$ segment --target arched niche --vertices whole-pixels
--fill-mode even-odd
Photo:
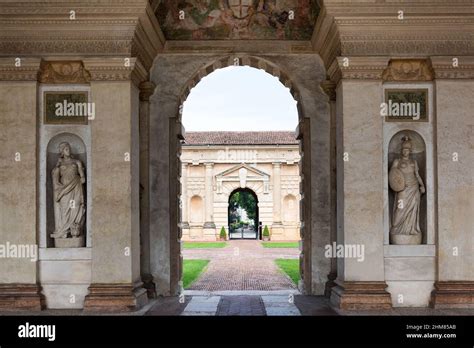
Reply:
[[[60,156],[59,149],[59,145],[64,142],[70,143],[71,151],[73,158],[81,161],[83,165],[85,178],[87,178],[88,163],[87,160],[87,152],[86,147],[82,139],[77,135],[65,132],[56,135],[48,141],[46,159],[46,171],[45,175],[46,179],[46,246],[49,248],[54,247],[54,241],[51,235],[54,232],[55,226],[53,196],[53,190],[52,171],[55,167]],[[87,245],[87,239],[88,235],[87,230],[88,207],[87,200],[87,189],[88,181],[87,179],[83,186],[84,200],[84,205],[86,208],[83,234],[86,239],[85,245]]]
[[[289,194],[284,197],[283,202],[283,221],[286,222],[295,223],[299,222],[299,214],[297,200],[295,196],[291,194]]]
[[[419,174],[425,187],[425,193],[421,194],[419,216],[419,224],[422,235],[422,239],[421,244],[427,244],[427,194],[428,190],[427,185],[427,178],[426,145],[424,139],[418,132],[411,130],[401,130],[391,137],[388,147],[388,164],[387,173],[389,173],[395,159],[399,158],[402,148],[402,143],[404,138],[407,137],[411,140],[412,146],[412,150],[409,158],[417,162],[419,170]],[[388,186],[389,208],[389,229],[392,225],[393,213],[395,201],[395,192]]]
[[[189,207],[190,221],[191,225],[202,225],[204,222],[204,203],[203,199],[199,196],[195,195],[191,197]]]

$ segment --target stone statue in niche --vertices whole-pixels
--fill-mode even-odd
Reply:
[[[401,245],[404,244],[421,244],[422,240],[422,234],[420,228],[420,209],[421,195],[425,193],[425,188],[422,180],[419,174],[419,169],[417,161],[410,158],[412,147],[412,142],[408,136],[402,137],[401,152],[401,156],[393,161],[389,174],[389,183],[390,187],[395,193],[395,197],[391,219],[390,238],[391,244]]]
[[[55,241],[55,247],[83,247],[85,243],[84,230],[85,213],[84,194],[83,186],[85,182],[85,178],[83,165],[80,160],[74,159],[71,153],[71,148],[70,144],[66,142],[59,143],[59,154],[60,156],[56,165],[52,172],[54,212],[55,229],[51,236]]]

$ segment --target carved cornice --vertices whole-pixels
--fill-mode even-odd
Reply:
[[[434,79],[434,74],[432,69],[428,60],[420,59],[391,59],[388,68],[383,72],[383,76],[384,81],[430,81]]]
[[[147,0],[103,0],[99,2],[91,0],[74,0],[69,3],[63,2],[35,1],[33,2],[21,1],[4,3],[0,7],[0,26],[3,30],[0,34],[0,54],[18,57],[33,56],[41,56],[45,58],[52,56],[86,56],[108,55],[138,58],[146,69],[150,69],[154,58],[164,45],[164,38],[156,18]],[[69,18],[71,9],[76,11],[74,21]]]
[[[0,52],[4,55],[19,57],[38,55],[45,57],[52,55],[68,55],[70,54],[88,56],[86,55],[120,55],[129,56],[131,51],[131,42],[122,40],[111,41],[105,40],[70,40],[58,38],[57,40],[46,40],[40,39],[36,40],[28,39],[24,41],[20,39],[11,41],[5,41],[0,38]]]
[[[474,56],[464,56],[460,57],[446,56],[441,57],[432,57],[430,58],[436,79],[474,79]],[[454,60],[454,59],[457,59],[457,67]]]
[[[23,58],[20,62],[21,66],[15,66],[16,61],[14,57],[10,58],[0,58],[0,81],[37,81],[40,64],[41,60],[38,58]]]
[[[90,81],[123,81],[132,80],[135,85],[139,86],[141,82],[147,79],[148,73],[140,61],[135,58],[85,58],[83,61],[86,69],[90,74]]]
[[[337,57],[332,63],[328,69],[328,73],[330,80],[337,84],[340,79],[349,79],[372,80],[382,80],[382,76],[383,72],[387,67],[389,61],[389,57]]]
[[[453,55],[473,56],[472,34],[474,9],[470,0],[455,0],[448,2],[441,0],[402,0],[395,2],[364,0],[353,2],[345,0],[325,0],[316,24],[312,40],[314,50],[319,53],[328,69],[337,56],[380,56],[424,58],[430,56]],[[398,13],[401,9],[404,13],[404,19],[398,19]]]
[[[38,80],[40,83],[53,84],[86,84],[90,82],[90,74],[84,68],[84,64],[80,61],[42,61],[39,75],[38,76]]]
[[[435,33],[428,39],[419,39],[411,37],[392,39],[389,34],[386,38],[380,37],[374,38],[373,36],[365,38],[362,36],[353,41],[344,41],[349,39],[345,38],[341,43],[341,54],[346,55],[381,55],[422,57],[426,57],[432,55],[449,54],[468,55],[472,55],[472,44],[467,40],[461,40],[460,37],[443,40],[438,39]]]

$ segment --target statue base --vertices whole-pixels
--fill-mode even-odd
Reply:
[[[69,238],[55,238],[54,240],[54,244],[56,248],[80,248],[85,246],[85,237],[83,234],[82,236]]]
[[[420,232],[419,234],[413,235],[392,234],[390,234],[390,244],[397,245],[418,245],[422,243],[422,235]]]

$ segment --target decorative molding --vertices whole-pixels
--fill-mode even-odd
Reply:
[[[468,29],[473,20],[468,16],[473,13],[472,4],[469,0],[459,1],[448,4],[439,0],[430,1],[412,0],[402,0],[396,3],[390,3],[384,2],[376,3],[372,0],[361,0],[352,4],[347,1],[324,1],[311,41],[314,50],[320,55],[328,70],[336,56],[382,56],[419,58],[425,58],[431,55],[472,55],[472,36]],[[405,17],[402,21],[397,18],[399,9],[404,9]]]
[[[341,40],[341,50],[342,54],[356,56],[371,55],[410,56],[414,57],[419,56],[425,57],[431,55],[451,55],[456,54],[461,55],[472,54],[471,45],[468,40],[460,40],[456,39],[446,40],[440,40],[434,37],[428,40],[417,40],[410,37],[401,38],[397,40],[391,39],[389,34],[384,37],[379,37],[365,40],[359,36],[357,40],[351,41],[347,41]]]
[[[383,73],[382,77],[384,81],[431,81],[434,77],[434,73],[432,69],[428,60],[422,59],[393,59],[389,61],[389,65]]]
[[[131,45],[130,41],[117,39],[103,40],[97,40],[93,39],[87,40],[86,38],[78,39],[67,39],[63,37],[55,40],[46,39],[39,37],[36,41],[30,38],[26,40],[11,40],[4,40],[0,38],[0,52],[5,55],[9,55],[21,57],[28,55],[39,55],[46,56],[51,55],[74,54],[75,56],[82,55],[84,56],[102,54],[107,55],[130,55],[131,51]]]
[[[16,58],[11,57],[9,58],[0,58],[0,81],[37,81],[38,77],[38,73],[40,68],[40,64],[41,60],[38,58],[21,58],[20,65],[19,67],[15,66]]]
[[[146,69],[150,69],[154,59],[159,51],[163,49],[165,40],[155,16],[148,1],[140,0],[123,1],[103,0],[98,7],[97,1],[83,0],[75,0],[76,20],[69,20],[70,5],[63,3],[42,2],[33,7],[20,2],[5,4],[0,9],[0,25],[9,28],[0,34],[0,52],[4,55],[11,55],[17,57],[32,55],[52,56],[69,55],[91,57],[99,55],[131,56],[139,59]]]
[[[328,69],[328,73],[330,80],[337,84],[340,79],[376,80],[382,80],[382,76],[383,72],[386,68],[389,61],[389,57],[337,57],[332,63]]]
[[[459,57],[451,56],[443,56],[441,57],[432,57],[430,58],[436,79],[474,79],[474,56],[463,56]],[[458,59],[457,67],[454,66],[454,58]]]
[[[38,75],[38,80],[40,83],[51,84],[85,84],[89,83],[91,77],[89,72],[85,70],[82,61],[41,61],[40,71]]]
[[[234,53],[238,56],[239,52],[244,52],[248,54],[253,53],[257,54],[262,52],[283,53],[314,53],[310,41],[275,40],[258,40],[258,44],[256,44],[255,40],[202,40],[172,40],[166,42],[164,49],[164,53],[205,53],[209,52],[213,54],[217,53],[226,54],[230,54]]]
[[[124,81],[131,80],[137,86],[148,78],[148,73],[144,67],[137,58],[86,58],[83,60],[85,68],[90,72],[91,81]]]

